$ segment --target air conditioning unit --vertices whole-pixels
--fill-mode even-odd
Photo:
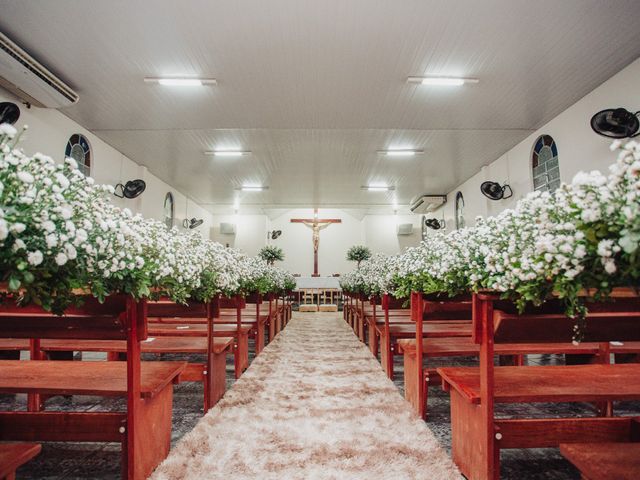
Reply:
[[[413,224],[411,223],[407,223],[403,224],[398,224],[397,227],[397,235],[411,235],[413,232]]]
[[[71,88],[59,79],[2,33],[0,33],[0,86],[17,96],[24,101],[38,107],[55,108],[65,107],[76,103],[80,97]]]
[[[220,232],[221,234],[230,235],[234,235],[236,232],[236,227],[234,223],[220,223]]]
[[[427,213],[435,210],[446,203],[447,199],[446,195],[423,195],[417,197],[412,201],[410,205],[410,209],[412,213],[421,214]]]

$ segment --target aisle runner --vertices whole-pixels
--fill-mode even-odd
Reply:
[[[282,333],[265,350],[219,403],[178,444],[153,475],[153,479],[388,479],[457,479],[461,477],[424,422],[415,418],[395,387],[387,378],[366,347],[358,341],[339,314],[323,313],[294,314],[294,318]]]

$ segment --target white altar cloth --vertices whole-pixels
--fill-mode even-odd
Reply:
[[[304,276],[300,277],[295,277],[296,281],[296,290],[305,289],[340,289],[339,280],[341,279],[338,277],[307,277]]]

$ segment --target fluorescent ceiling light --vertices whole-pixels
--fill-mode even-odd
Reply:
[[[426,76],[422,77],[408,77],[408,82],[418,84],[424,85],[439,86],[461,86],[465,84],[475,84],[479,82],[479,80],[474,78],[450,77],[438,76]]]
[[[215,150],[211,151],[206,151],[205,154],[208,155],[219,156],[234,157],[238,157],[248,155],[252,154],[251,153],[250,151],[228,150]]]
[[[377,152],[382,155],[391,156],[395,156],[399,157],[404,156],[404,157],[409,156],[414,156],[420,154],[424,152],[423,150],[411,149],[392,149],[388,150],[381,150]]]
[[[268,187],[256,185],[244,185],[239,189],[245,192],[260,192],[268,189]]]
[[[144,78],[145,83],[157,83],[164,86],[181,86],[188,87],[208,85],[214,85],[217,83],[216,79],[210,78],[199,78],[177,77],[159,77],[155,78]]]
[[[373,185],[363,186],[362,185],[361,189],[374,192],[379,192],[390,191],[395,190],[395,187],[379,184],[371,184]]]

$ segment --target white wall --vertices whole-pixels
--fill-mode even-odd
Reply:
[[[590,126],[590,119],[596,112],[608,108],[624,107],[630,111],[640,110],[640,59],[638,59],[552,120],[448,194],[448,202],[444,207],[448,230],[455,228],[454,213],[456,191],[462,191],[465,201],[465,219],[467,225],[473,225],[476,215],[488,216],[497,214],[503,209],[513,207],[517,200],[533,190],[531,167],[531,155],[535,141],[542,134],[551,135],[556,142],[562,181],[569,182],[578,171],[600,170],[606,172],[609,165],[615,161],[615,155],[609,151],[610,140],[594,133]],[[515,194],[511,199],[499,201],[490,201],[479,192],[480,184],[486,180],[508,182]],[[442,215],[441,211],[436,213],[436,218]]]
[[[266,245],[266,237],[268,229],[268,219],[266,215],[249,215],[241,214],[239,215],[217,215],[213,218],[213,222],[210,235],[212,239],[224,245],[236,248],[251,256],[255,256],[262,247]],[[220,231],[220,223],[231,223],[236,225],[236,231],[235,235],[223,234]]]
[[[408,247],[417,245],[420,241],[421,237],[421,227],[420,223],[421,217],[417,215],[369,215],[364,217],[363,222],[365,243],[373,252],[391,255],[399,253]],[[410,235],[397,235],[397,224],[413,224],[413,233]]]
[[[333,224],[320,232],[319,263],[319,273],[324,276],[347,272],[353,269],[354,265],[346,260],[346,252],[352,245],[365,244],[375,253],[395,254],[401,252],[404,248],[418,244],[420,240],[420,217],[412,215],[363,215],[360,211],[345,209],[322,209],[319,213],[320,218],[338,218],[343,221],[339,224]],[[293,218],[313,218],[313,209],[292,209],[272,213],[270,217],[266,215],[214,215],[212,239],[237,248],[251,255],[255,255],[265,244],[272,244],[281,247],[285,254],[285,260],[279,265],[291,272],[307,276],[313,274],[313,249],[311,229],[300,223],[290,223]],[[397,223],[413,223],[414,231],[412,235],[398,236],[396,230]],[[220,235],[219,226],[221,222],[236,223],[236,235]],[[267,232],[281,229],[282,234],[277,240],[267,240]]]
[[[57,110],[33,107],[27,110],[14,95],[0,88],[0,101],[12,101],[20,106],[21,115],[15,127],[20,128],[28,124],[28,129],[22,137],[20,147],[28,154],[39,152],[50,156],[57,161],[63,161],[65,147],[70,136],[75,133],[80,133],[89,140],[92,151],[91,175],[98,183],[114,185],[128,180],[140,178],[146,181],[147,189],[139,198],[133,200],[113,198],[114,205],[125,207],[148,218],[162,220],[164,212],[163,208],[165,195],[169,190],[173,193],[175,205],[175,223],[180,226],[184,218],[196,217],[204,219],[205,223],[197,230],[207,238],[212,224],[211,214],[181,193],[155,176],[143,166],[139,165]]]

